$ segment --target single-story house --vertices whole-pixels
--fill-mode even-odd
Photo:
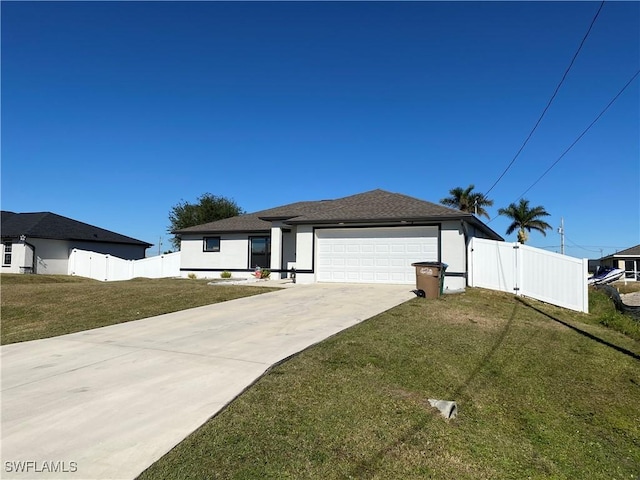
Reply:
[[[410,265],[415,262],[431,261],[447,263],[445,288],[460,289],[466,286],[467,262],[467,246],[471,237],[479,237],[501,241],[505,240],[473,215],[409,196],[378,189],[334,200],[304,201],[174,231],[181,239],[181,275],[194,274],[199,277],[218,278],[223,271],[230,271],[234,277],[250,277],[257,267],[270,269],[273,277],[284,278],[295,270],[297,283],[333,282],[415,284],[415,268]]]
[[[146,249],[153,245],[142,241],[49,212],[29,213],[17,213],[1,210],[2,273],[68,274],[69,254],[74,249],[87,250],[119,257],[124,259],[133,260],[144,258]]]
[[[600,265],[624,269],[626,278],[631,279],[640,280],[640,244],[604,257],[600,258]]]

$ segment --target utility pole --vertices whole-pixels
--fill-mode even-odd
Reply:
[[[564,221],[562,216],[561,218],[561,224],[559,228],[558,227],[558,232],[561,236],[561,253],[563,256],[565,252],[564,229]]]
[[[160,257],[161,253],[162,241],[162,236],[159,237],[158,250],[158,254]]]

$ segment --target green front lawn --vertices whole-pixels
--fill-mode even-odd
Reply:
[[[140,476],[140,479],[335,479],[636,479],[640,474],[640,341],[600,325],[595,315],[579,314],[505,294],[471,288],[465,293],[430,301],[417,298],[358,325],[306,351],[274,369]],[[459,410],[458,418],[448,421],[429,405],[428,398],[456,400]]]
[[[222,286],[207,285],[207,280],[173,279],[139,279],[117,282],[101,282],[81,277],[54,275],[21,275],[1,274],[0,279],[1,305],[1,343],[6,344],[56,336],[129,321],[267,292],[274,288],[226,285]]]
[[[466,293],[433,300],[415,299],[364,322],[309,349],[272,370],[222,411],[141,475],[140,479],[253,479],[347,478],[368,479],[634,479],[640,476],[640,325],[616,313],[611,302],[600,292],[590,291],[590,314],[581,314],[501,293],[469,288]],[[2,344],[48,337],[265,292],[264,287],[208,286],[206,281],[169,279],[103,283],[75,277],[55,276],[1,275]],[[459,416],[447,421],[428,404],[430,398],[458,401]]]

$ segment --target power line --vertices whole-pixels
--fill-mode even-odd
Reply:
[[[584,246],[579,245],[571,240],[572,239],[567,238],[567,239],[574,247],[579,248],[583,250],[596,253],[600,252],[602,255],[602,251],[603,249],[598,247],[594,247],[597,249],[588,248]]]
[[[519,200],[541,180],[578,142],[595,124],[621,95],[638,76],[640,74],[640,70],[638,70],[617,94],[591,123],[574,141],[546,171],[530,186],[518,198]]]
[[[521,194],[517,197],[516,202],[520,199],[547,175],[549,172],[581,139],[595,124],[622,94],[628,87],[640,74],[640,70],[638,70],[617,94],[613,98],[607,105],[589,125],[572,143],[548,169],[532,184]],[[495,217],[486,222],[488,224],[498,217]]]
[[[522,145],[514,157],[502,173],[485,194],[484,197],[487,197],[488,195],[500,181],[515,162],[535,132],[552,103],[565,80],[592,29],[592,28],[602,9],[606,1],[603,0],[579,46],[572,59],[569,65],[548,102],[542,113]]]

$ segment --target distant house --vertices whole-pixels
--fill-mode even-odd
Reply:
[[[1,273],[10,273],[68,274],[69,254],[74,249],[88,250],[131,260],[145,258],[145,250],[152,245],[142,241],[49,212],[29,213],[15,213],[2,210],[0,230],[2,245],[2,260]]]
[[[447,263],[445,287],[452,289],[464,288],[466,284],[468,243],[472,236],[502,241],[500,236],[471,214],[401,194],[380,190],[374,190],[338,199],[299,202],[179,230],[174,233],[181,237],[181,274],[185,276],[192,273],[202,277],[217,277],[224,269],[239,277],[251,275],[257,267],[270,269],[275,277],[283,277],[295,267],[297,282],[302,283],[325,282],[415,284],[415,267],[411,266],[412,262],[431,261]]]
[[[624,269],[626,273],[625,275],[627,279],[635,279],[640,280],[640,245],[636,245],[636,246],[620,251],[600,259],[600,264],[603,266],[609,266]]]

